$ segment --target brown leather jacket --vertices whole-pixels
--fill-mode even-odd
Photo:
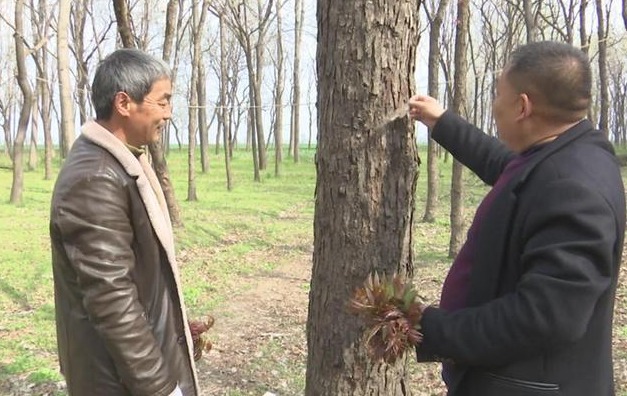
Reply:
[[[65,377],[70,395],[169,395],[178,383],[185,396],[199,394],[191,351],[191,341],[178,281],[178,270],[174,261],[172,234],[161,190],[156,186],[154,174],[147,175],[146,160],[140,161],[115,137],[94,122],[83,127],[83,135],[77,139],[58,177],[52,199],[50,229],[55,290],[55,300],[58,346],[61,370]]]

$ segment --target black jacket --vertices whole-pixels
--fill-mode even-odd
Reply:
[[[449,392],[450,396],[531,396],[538,395],[585,396],[606,396],[614,394],[612,359],[612,324],[614,301],[625,230],[625,193],[619,168],[612,148],[606,137],[585,119],[536,153],[522,171],[513,178],[493,203],[479,228],[468,294],[468,308],[451,313],[432,307],[426,309],[421,323],[425,341],[417,349],[419,360],[449,360],[454,362]],[[452,113],[446,111],[435,127],[431,136],[491,186],[514,155],[498,140],[488,136]]]

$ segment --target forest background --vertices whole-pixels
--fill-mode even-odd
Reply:
[[[343,375],[316,369],[314,353],[307,353],[307,334],[328,341],[335,331],[311,334],[316,291],[311,289],[312,267],[323,268],[326,263],[314,262],[316,213],[315,188],[324,184],[316,170],[316,156],[328,154],[318,143],[328,124],[319,119],[320,85],[328,84],[329,75],[318,76],[317,62],[325,55],[317,45],[319,26],[339,31],[343,28],[315,14],[333,1],[289,0],[247,0],[94,1],[0,0],[0,171],[0,263],[0,306],[4,315],[0,320],[0,394],[64,394],[62,379],[57,370],[52,286],[47,225],[50,196],[56,175],[83,122],[92,116],[89,83],[98,60],[119,46],[136,46],[170,62],[175,74],[174,115],[162,143],[149,148],[172,213],[185,286],[184,294],[193,317],[210,313],[218,319],[210,335],[216,347],[201,362],[201,375],[207,394],[316,394],[305,383],[328,376],[341,383]],[[594,69],[594,102],[588,117],[606,132],[621,156],[627,144],[626,98],[627,94],[627,0],[499,1],[390,1],[380,13],[395,11],[412,21],[413,52],[384,55],[415,60],[398,74],[412,72],[413,92],[428,92],[471,120],[490,135],[496,135],[490,112],[494,83],[510,49],[523,42],[546,39],[570,42],[588,53]],[[414,281],[425,299],[435,302],[448,265],[463,241],[465,231],[486,187],[428,139],[425,130],[406,125],[418,147],[418,155],[422,160],[414,193],[411,250]],[[624,282],[620,282],[614,329],[617,390],[627,395],[627,306]],[[442,394],[437,365],[419,365],[407,358],[402,369],[384,375],[408,379],[414,394]],[[378,33],[364,28],[361,42],[338,42],[338,46],[365,47]],[[369,2],[355,1],[353,7],[337,8],[350,22]],[[349,146],[335,155],[363,158],[364,152]],[[339,295],[364,280],[359,275],[337,290]],[[387,86],[371,84],[371,92],[385,91]],[[365,263],[360,271],[366,274],[377,263]],[[390,110],[404,107],[402,100],[395,99]],[[375,375],[362,391],[382,380]],[[363,72],[362,65],[355,62],[355,73]],[[356,263],[331,263],[341,268]],[[354,114],[348,102],[344,112]]]

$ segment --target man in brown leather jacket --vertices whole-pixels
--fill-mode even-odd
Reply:
[[[123,49],[112,53],[98,66],[92,86],[92,97],[97,119],[83,125],[80,136],[75,142],[58,177],[52,199],[50,224],[59,361],[70,395],[176,395],[195,396],[199,394],[193,359],[192,342],[188,327],[176,260],[170,218],[160,185],[144,154],[144,145],[158,140],[163,127],[171,116],[171,72],[166,64],[139,50]]]

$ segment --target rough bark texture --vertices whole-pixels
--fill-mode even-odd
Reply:
[[[364,325],[346,310],[348,298],[372,271],[389,274],[396,272],[408,278],[413,275],[412,229],[418,161],[413,125],[402,111],[414,90],[413,80],[418,39],[417,15],[420,2],[413,0],[357,0],[349,2],[333,0],[318,0],[318,29],[317,65],[319,80],[318,103],[319,107],[316,198],[314,222],[314,254],[307,328],[308,354],[305,395],[406,395],[410,393],[405,380],[405,358],[393,365],[387,365],[372,361],[367,357],[363,337]],[[396,112],[400,117],[389,117]]]

